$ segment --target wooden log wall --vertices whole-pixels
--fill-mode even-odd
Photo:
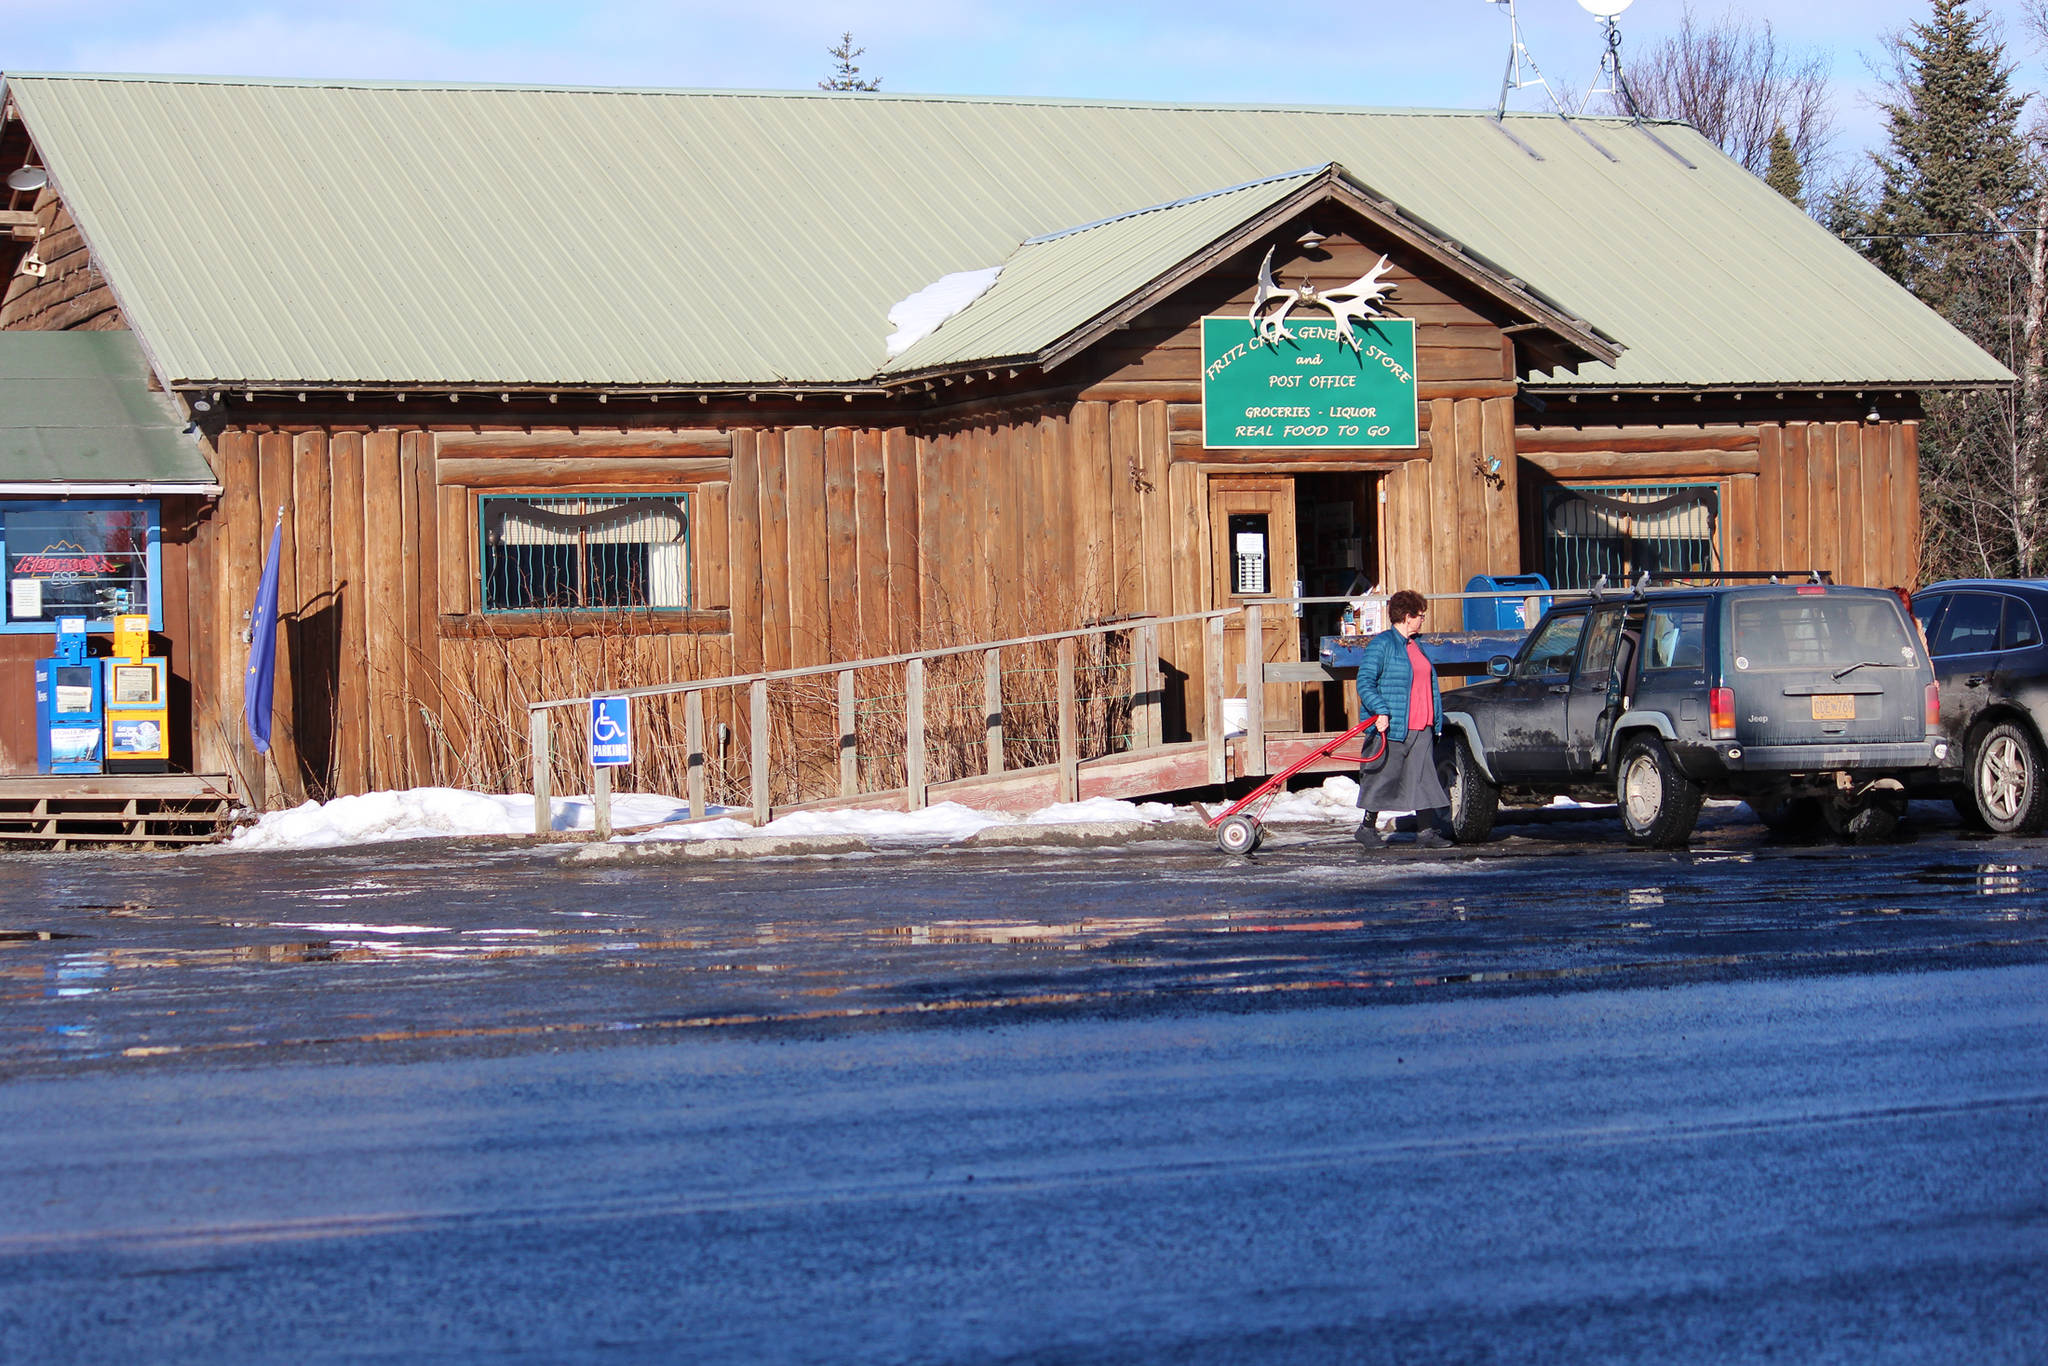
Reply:
[[[241,615],[253,599],[271,515],[287,505],[276,763],[264,769],[276,798],[442,782],[518,788],[525,778],[516,717],[528,700],[680,679],[806,665],[1131,616],[1194,612],[1214,606],[1208,480],[1249,471],[1176,439],[1200,418],[1192,402],[1084,396],[1060,411],[942,429],[794,426],[636,433],[623,445],[570,432],[226,432],[217,443],[228,494],[191,537],[189,601],[212,606],[214,648],[194,651],[196,761],[255,771],[240,729]],[[1514,428],[1510,397],[1431,398],[1422,450],[1360,460],[1276,459],[1262,469],[1368,469],[1384,476],[1383,562],[1391,585],[1455,593],[1472,573],[1524,567],[1517,485],[1707,479],[1722,482],[1730,568],[1832,568],[1841,582],[1911,582],[1918,511],[1914,423]],[[482,491],[626,492],[683,487],[693,500],[691,611],[590,621],[479,612],[476,501]],[[1165,631],[1160,650],[1168,672],[1199,676],[1200,634]],[[717,714],[737,740],[746,717]]]
[[[126,330],[127,324],[102,273],[95,264],[64,202],[52,186],[38,193],[34,210],[39,231],[34,250],[47,269],[41,277],[17,271],[9,280],[0,307],[0,330]]]
[[[1592,424],[1521,429],[1514,437],[1527,491],[1522,511],[1531,569],[1539,556],[1536,488],[1546,481],[1578,485],[1713,481],[1722,488],[1723,553],[1730,571],[1830,570],[1838,583],[1909,587],[1918,581],[1919,480],[1916,421],[1816,421],[1599,426]]]

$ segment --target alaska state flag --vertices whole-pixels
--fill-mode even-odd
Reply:
[[[251,616],[251,643],[244,689],[245,721],[258,753],[267,753],[270,747],[279,590],[279,562],[281,551],[281,518],[274,527],[259,591]]]

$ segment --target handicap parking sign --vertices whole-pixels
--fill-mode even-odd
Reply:
[[[593,766],[627,766],[633,761],[630,728],[630,698],[614,696],[590,698],[590,749]]]

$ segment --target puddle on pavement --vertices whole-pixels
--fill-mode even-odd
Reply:
[[[834,882],[792,906],[783,889],[705,896],[671,881],[623,895],[599,911],[584,890],[546,881],[479,884],[468,868],[392,885],[329,871],[298,887],[236,885],[204,897],[200,888],[74,883],[63,890],[100,899],[60,904],[55,929],[1,931],[0,1000],[49,1003],[51,1021],[19,1008],[6,1023],[0,1058],[109,1052],[138,1056],[295,1043],[688,1028],[1216,993],[1364,991],[1722,971],[1742,963],[1910,955],[1950,944],[1956,923],[2038,919],[2048,871],[2001,847],[2001,863],[1955,857],[1920,870],[1864,855],[1764,857],[1738,851],[1533,870],[1529,863],[1293,866],[1262,885],[1223,871],[1168,866],[1138,885],[1126,879],[1046,874],[1021,897],[938,877],[877,892],[864,882]],[[314,965],[383,967],[348,979],[264,971]],[[1743,953],[1707,953],[1752,930],[1784,941]],[[1765,878],[1695,868],[1711,863],[1765,864]],[[519,968],[519,960],[567,959],[582,963]],[[1929,899],[1918,905],[1891,901],[1905,890]]]
[[[699,950],[712,947],[706,940],[623,937],[611,930],[552,930],[507,928],[464,931],[462,942],[425,944],[398,939],[316,939],[206,947],[132,946],[60,954],[54,961],[23,963],[0,969],[0,978],[33,981],[40,988],[29,995],[48,997],[86,996],[113,989],[112,975],[132,972],[259,965],[358,964],[433,961],[484,961],[671,950]],[[25,941],[38,942],[86,937],[33,931],[0,931],[0,947]],[[408,927],[345,926],[353,930],[389,930]],[[273,925],[244,925],[239,928],[274,928]],[[552,942],[556,937],[572,937],[569,942]]]

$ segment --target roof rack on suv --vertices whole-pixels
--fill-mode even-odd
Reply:
[[[1649,585],[1678,584],[1700,587],[1722,584],[1751,582],[1776,583],[1789,581],[1834,584],[1832,570],[1813,569],[1808,571],[1780,570],[1696,572],[1678,571],[1649,571],[1644,576]]]

